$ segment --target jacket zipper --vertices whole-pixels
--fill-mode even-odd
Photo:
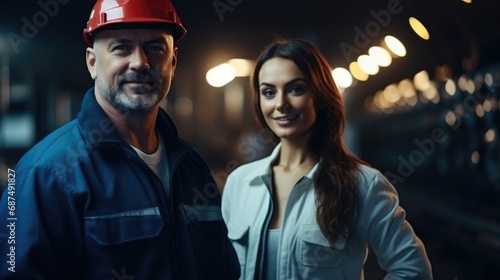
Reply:
[[[171,262],[171,266],[169,270],[174,279],[178,279],[177,275],[180,275],[179,267],[176,256],[177,249],[175,245],[175,236],[169,233],[168,227],[174,228],[173,211],[173,199],[171,193],[171,185],[174,172],[178,165],[180,161],[174,162],[173,168],[170,168],[170,161],[169,164],[169,182],[169,193],[167,194],[160,179],[158,177],[151,169],[146,163],[135,154],[131,153],[130,151],[126,151],[129,157],[133,160],[149,173],[149,176],[154,178],[160,184],[155,184],[155,189],[157,185],[161,185],[161,193],[163,193],[164,200],[160,199],[160,201],[165,201],[167,205],[159,209],[165,209],[168,211],[161,210],[162,213],[165,213],[164,217],[168,218],[167,231],[167,238],[169,245],[172,250],[169,250],[169,254]]]
[[[269,208],[267,212],[266,218],[263,224],[263,227],[261,231],[260,244],[260,248],[259,267],[258,265],[259,270],[259,274],[257,279],[264,279],[263,274],[264,263],[266,247],[267,239],[267,233],[269,226],[270,221],[274,210],[273,195],[271,182],[267,181],[268,182],[264,181],[268,191],[270,195],[269,206]]]
[[[302,181],[305,177],[306,176],[302,176],[295,184],[291,190],[286,202],[284,214],[283,212],[283,219],[280,234],[277,252],[276,270],[277,275],[276,279],[280,279],[280,272],[281,274],[280,267],[281,258],[280,254],[281,250],[281,246],[283,242],[282,237],[284,234],[285,230],[285,226],[287,214],[289,212],[288,208],[290,204],[289,203],[292,199],[295,194],[297,187]],[[292,279],[290,274],[287,279]],[[287,269],[288,273],[290,273],[289,269],[288,271]]]

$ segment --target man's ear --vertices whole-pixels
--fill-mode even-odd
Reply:
[[[171,63],[172,65],[171,77],[170,77],[172,80],[175,74],[175,70],[177,65],[177,59],[178,49],[179,48],[175,47],[173,49],[173,54]]]
[[[95,49],[90,47],[87,47],[86,52],[86,62],[88,70],[92,79],[95,80],[96,80],[97,75],[96,74],[96,56]]]
[[[177,63],[178,48],[176,47],[174,47],[173,53],[172,66],[175,71]]]

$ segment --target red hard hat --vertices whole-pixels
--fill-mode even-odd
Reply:
[[[93,36],[98,29],[106,26],[117,25],[123,25],[128,26],[128,24],[151,24],[160,26],[164,25],[173,30],[174,41],[177,42],[183,38],[186,32],[176,11],[170,0],[97,0],[92,10],[86,27],[83,31],[83,36],[86,43],[91,47],[93,42]]]

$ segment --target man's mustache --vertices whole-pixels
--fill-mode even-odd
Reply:
[[[118,83],[120,86],[126,83],[134,82],[139,83],[147,83],[153,85],[159,85],[159,78],[155,77],[150,73],[145,71],[146,72],[129,73],[123,74],[118,76]]]

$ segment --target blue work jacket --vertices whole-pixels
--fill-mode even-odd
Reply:
[[[132,147],[121,138],[110,120],[97,102],[92,88],[85,95],[81,110],[76,119],[61,127],[46,137],[31,149],[11,172],[16,181],[5,189],[0,205],[1,236],[0,279],[73,279],[137,279],[239,279],[240,267],[234,249],[227,237],[227,229],[223,221],[220,207],[221,197],[210,171],[202,157],[186,142],[179,137],[175,125],[166,112],[160,109],[157,120],[157,131],[162,134],[167,151],[170,179],[170,189],[168,193],[157,176],[139,157]],[[10,223],[11,227],[6,227],[4,223]]]

